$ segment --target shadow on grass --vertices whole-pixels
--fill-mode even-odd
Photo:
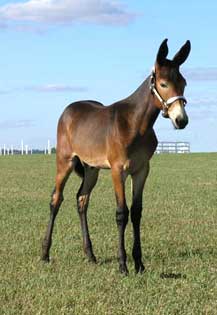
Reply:
[[[188,277],[184,274],[178,273],[171,273],[173,272],[169,273],[164,273],[164,272],[160,274],[160,278],[165,279],[185,279]]]
[[[217,252],[217,251],[212,248],[197,248],[195,249],[187,249],[183,251],[179,252],[179,256],[185,258],[191,257],[193,256],[197,256],[201,258],[205,256],[210,256],[208,255],[216,256]]]
[[[118,261],[117,257],[109,257],[105,258],[101,258],[97,259],[97,264],[102,265],[110,264],[114,262],[117,262]]]

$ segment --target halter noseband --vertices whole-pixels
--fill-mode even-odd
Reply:
[[[155,71],[153,70],[151,74],[151,78],[150,89],[152,93],[156,96],[163,106],[162,109],[162,116],[166,118],[168,118],[168,110],[171,105],[176,101],[178,100],[182,100],[183,101],[183,105],[185,106],[187,102],[186,98],[183,96],[176,96],[172,97],[165,101],[159,93],[156,88],[155,81]]]

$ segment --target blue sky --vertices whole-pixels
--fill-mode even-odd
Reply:
[[[190,0],[174,1],[147,1],[67,0],[33,0],[29,1],[13,0],[0,0],[0,147],[4,144],[19,147],[21,139],[30,146],[43,148],[49,139],[55,145],[57,121],[64,108],[73,101],[84,99],[96,99],[107,105],[127,96],[138,87],[149,74],[154,62],[158,48],[164,38],[168,38],[169,54],[171,59],[187,39],[191,40],[192,50],[188,59],[182,67],[182,71],[188,83],[185,95],[188,99],[187,110],[190,121],[186,129],[181,131],[174,130],[170,121],[159,117],[155,125],[155,130],[160,141],[190,141],[192,151],[217,151],[217,42],[216,38],[217,22],[217,2],[213,0],[201,1]]]

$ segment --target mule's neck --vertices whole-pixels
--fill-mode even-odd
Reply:
[[[151,76],[149,76],[140,86],[138,89],[127,98],[127,101],[132,109],[132,121],[133,121],[135,125],[135,129],[139,129],[138,130],[141,134],[145,134],[144,133],[147,129],[152,128],[159,114],[160,110],[155,106],[154,101],[154,97],[150,89],[150,84]]]

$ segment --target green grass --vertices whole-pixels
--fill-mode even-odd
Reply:
[[[109,171],[103,171],[92,195],[89,210],[89,220],[91,236],[98,261],[97,265],[89,264],[83,254],[79,220],[77,215],[75,196],[79,186],[79,179],[73,174],[67,184],[64,195],[65,199],[57,218],[54,233],[50,264],[45,264],[40,261],[41,242],[48,222],[49,210],[48,206],[55,176],[55,156],[16,156],[0,157],[0,178],[1,182],[0,201],[0,314],[44,314],[97,314],[116,315],[125,314],[158,315],[217,314],[217,154],[190,154],[188,155],[155,155],[151,163],[151,170],[144,194],[144,206],[141,231],[143,255],[147,273],[135,276],[133,262],[131,257],[132,237],[131,223],[128,225],[126,233],[126,244],[130,274],[127,278],[119,274],[116,256],[117,252],[117,230],[115,220],[115,200]],[[128,181],[127,196],[129,201],[130,186]]]

